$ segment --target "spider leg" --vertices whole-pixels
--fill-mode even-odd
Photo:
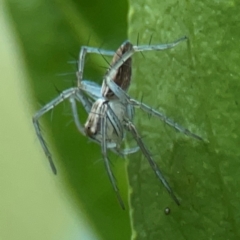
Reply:
[[[57,97],[50,102],[48,103],[44,106],[34,115],[32,119],[33,123],[37,136],[44,151],[49,161],[49,163],[54,174],[57,174],[57,171],[55,166],[53,162],[51,154],[43,137],[39,123],[39,120],[41,116],[42,116],[49,111],[65,100],[69,98],[75,94],[75,93],[80,90],[77,88],[71,88],[64,91]]]
[[[81,82],[83,77],[83,72],[85,60],[85,57],[87,53],[93,53],[103,55],[109,56],[113,56],[115,53],[115,51],[112,51],[96,48],[86,46],[82,46],[79,55],[78,70],[77,72],[78,86],[81,86]]]
[[[143,153],[148,161],[153,170],[157,176],[158,178],[167,190],[170,195],[177,205],[181,205],[180,204],[177,198],[174,194],[173,191],[164,177],[161,171],[158,166],[153,159],[145,145],[142,140],[136,128],[133,123],[127,120],[126,123],[126,127],[128,131],[130,131],[140,148]]]
[[[122,150],[120,150],[120,151],[123,156],[129,155],[135,153],[139,150],[139,147],[137,146],[135,147],[130,148],[126,148]]]
[[[159,112],[156,110],[147,105],[132,98],[124,91],[112,81],[110,79],[109,83],[109,87],[113,90],[116,95],[125,101],[125,104],[129,104],[135,107],[138,107],[147,113],[154,116],[158,118],[164,122],[178,131],[186,135],[194,138],[199,140],[203,140],[201,137],[191,132],[191,131],[175,122],[171,119],[166,117],[163,113]]]
[[[83,93],[83,91],[79,90],[74,96],[74,97],[79,103],[80,101],[82,105],[87,113],[88,113],[88,115],[91,110],[93,102],[93,100],[88,97],[86,97]]]
[[[113,152],[123,157],[127,156],[128,155],[132,154],[138,151],[139,149],[139,147],[137,146],[135,147],[122,149],[114,148],[111,149]]]
[[[71,106],[72,110],[72,114],[74,119],[75,124],[80,133],[84,135],[85,136],[86,136],[83,125],[81,123],[79,119],[78,113],[77,109],[76,100],[80,100],[77,98],[72,96],[72,97],[69,98],[69,99]],[[88,104],[85,103],[87,102],[83,102],[81,101],[84,107],[87,112],[90,112],[86,110],[88,110]]]
[[[69,100],[71,104],[72,112],[72,113],[74,120],[76,126],[80,133],[86,136],[85,129],[84,131],[84,127],[81,123],[79,119],[79,117],[77,109],[76,101],[78,101],[80,100],[85,109],[87,113],[89,113],[91,109],[91,104],[87,98],[85,98],[85,96],[80,94],[76,94],[74,97],[70,97]],[[91,136],[90,140],[98,144],[101,144],[96,138],[92,137]]]
[[[138,107],[147,113],[156,117],[163,121],[165,123],[172,127],[176,130],[186,135],[194,138],[199,140],[203,140],[201,137],[193,133],[189,130],[180,125],[171,119],[167,117],[162,113],[156,110],[145,104],[134,99],[130,99],[129,97],[129,104],[134,105],[132,106]]]
[[[152,45],[151,44],[145,45],[139,45],[139,46],[137,45],[133,46],[133,48],[135,52],[152,51],[160,51],[172,48],[179,44],[179,43],[188,39],[186,36],[184,36],[180,38],[171,43],[162,44]]]
[[[126,97],[120,92],[122,91],[119,92],[116,87],[117,84],[112,84],[110,83],[115,81],[113,81],[113,80],[119,70],[119,69],[135,52],[152,51],[159,51],[169,49],[174,47],[177,45],[181,42],[187,40],[187,37],[185,36],[171,43],[166,44],[150,45],[133,46],[130,48],[129,46],[129,50],[122,55],[119,59],[109,70],[105,76],[104,80],[109,87],[120,100],[123,101]]]
[[[116,62],[109,71],[105,78],[106,83],[123,104],[127,104],[132,105],[132,106],[141,108],[141,109],[149,114],[153,115],[161,120],[170,126],[183,133],[186,135],[190,136],[199,140],[203,140],[201,137],[193,133],[187,129],[183,127],[169,118],[168,118],[163,114],[153,109],[149,106],[143,103],[131,98],[127,93],[112,80],[112,77],[117,73],[118,69],[128,58],[132,56],[134,52],[143,51],[159,50],[163,50],[174,47],[175,46],[188,38],[184,37],[179,39],[172,43],[166,44],[156,45],[152,45],[134,46],[120,58],[120,60]]]
[[[116,180],[111,169],[109,160],[107,154],[107,141],[106,137],[107,129],[107,117],[108,105],[104,103],[101,108],[101,129],[102,137],[101,146],[102,154],[104,161],[105,167],[107,171],[107,173],[113,188],[116,194],[118,200],[123,210],[125,207],[122,199],[120,195],[119,190],[116,183]]]
[[[81,81],[81,86],[78,88],[81,88],[85,93],[86,91],[87,95],[91,97],[92,99],[97,100],[97,99],[102,97],[101,90],[101,86],[94,82],[86,80],[82,80],[84,81]]]

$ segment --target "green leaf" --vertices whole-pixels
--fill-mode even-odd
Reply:
[[[151,44],[171,42],[184,35],[188,36],[189,41],[181,43],[173,49],[162,52],[146,52],[143,56],[137,53],[134,59],[134,75],[130,95],[140,100],[143,95],[143,101],[203,138],[205,141],[199,141],[177,132],[154,118],[137,111],[135,121],[136,125],[149,149],[180,201],[181,205],[177,206],[160,183],[146,160],[141,153],[131,157],[128,168],[129,182],[131,188],[130,199],[133,234],[132,239],[239,239],[240,235],[240,219],[239,215],[240,203],[239,187],[240,181],[239,171],[240,167],[240,132],[239,128],[240,116],[240,100],[239,96],[240,88],[239,74],[240,50],[239,44],[240,34],[240,23],[238,19],[240,6],[233,1],[140,1],[130,1],[129,24],[129,37],[134,44],[139,33],[139,44],[148,44],[152,34]],[[165,210],[167,206],[172,211],[166,216]]]
[[[31,92],[27,100],[36,111],[43,105],[57,96],[59,91],[72,87],[76,82],[76,64],[68,64],[68,61],[77,61],[81,45],[87,45],[109,49],[115,49],[127,38],[127,1],[121,1],[114,4],[109,0],[99,2],[85,1],[80,2],[59,0],[53,1],[44,1],[39,0],[33,1],[24,0],[20,2],[11,0],[7,3],[16,31],[16,35],[22,46],[22,58],[26,63],[26,70],[30,77]],[[45,171],[51,175],[50,179],[61,187],[62,197],[69,206],[76,214],[88,216],[83,220],[90,224],[102,239],[128,239],[130,235],[130,225],[128,211],[122,211],[118,203],[108,179],[101,157],[100,147],[83,136],[78,132],[72,118],[68,101],[58,106],[40,120],[43,134],[46,139],[58,171],[56,178],[52,173],[47,160],[42,150],[42,161],[45,165]],[[100,83],[108,65],[101,56],[96,57],[90,54],[86,58],[85,78]],[[110,155],[122,194],[127,206],[127,186],[123,160],[114,155]],[[83,124],[87,116],[79,104],[80,117]],[[34,132],[31,120],[32,116],[28,112],[29,128]],[[35,136],[35,144],[40,148],[40,144]],[[58,74],[69,73],[70,75],[59,76]],[[65,218],[61,214],[58,219]],[[39,232],[39,236],[45,233]]]
[[[78,236],[78,238],[95,237],[87,222],[86,218],[78,219],[75,213],[67,201],[63,198],[61,193],[56,185],[61,186],[62,184],[59,178],[54,182],[54,178],[46,169],[45,161],[43,161],[42,152],[39,145],[36,140],[36,135],[33,130],[31,122],[32,107],[31,94],[29,83],[28,69],[25,64],[24,53],[21,47],[21,42],[14,27],[14,23],[4,2],[0,2],[0,27],[1,31],[0,46],[0,77],[1,81],[0,94],[0,110],[1,114],[0,135],[0,180],[1,184],[0,193],[0,224],[1,228],[0,235],[0,239],[6,239],[17,240],[21,239],[30,240],[57,240],[74,239],[74,236]]]

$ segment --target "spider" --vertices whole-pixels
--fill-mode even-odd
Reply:
[[[174,47],[181,42],[187,40],[185,36],[171,43],[155,45],[133,45],[128,41],[124,42],[116,51],[103,50],[86,46],[82,46],[79,56],[77,76],[77,86],[68,89],[64,91],[58,96],[41,108],[33,117],[33,122],[37,136],[44,151],[49,161],[53,173],[57,174],[56,168],[53,162],[51,154],[42,135],[39,123],[39,118],[62,102],[68,99],[70,103],[73,117],[76,126],[80,133],[89,138],[100,145],[105,167],[109,178],[118,200],[122,208],[126,208],[121,197],[113,174],[111,169],[107,151],[109,149],[121,156],[125,156],[136,152],[140,149],[149,163],[156,175],[177,205],[180,205],[179,201],[171,188],[143,142],[138,131],[133,123],[134,111],[135,106],[143,110],[143,111],[156,117],[180,132],[202,141],[202,138],[176,123],[172,120],[168,118],[163,114],[145,104],[130,97],[127,92],[131,82],[131,77],[132,61],[131,57],[135,52],[150,51],[159,51],[169,49]],[[113,56],[112,62],[103,78],[102,87],[93,81],[83,80],[83,74],[85,57],[87,53],[91,53],[109,56]],[[131,133],[138,146],[128,149],[121,149],[121,144],[124,140],[126,131]],[[77,102],[80,102],[87,113],[88,117],[84,125],[80,122],[77,109]]]

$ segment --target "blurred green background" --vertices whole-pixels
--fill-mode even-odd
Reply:
[[[113,4],[111,0],[99,1],[34,1],[13,1],[0,1],[1,33],[1,92],[1,184],[1,196],[0,239],[52,239],[130,239],[130,227],[128,210],[124,211],[119,206],[102,163],[100,150],[98,146],[79,134],[72,120],[70,109],[67,103],[61,105],[41,119],[41,125],[54,159],[58,172],[57,176],[53,175],[36,136],[32,124],[31,117],[42,105],[58,95],[58,92],[68,88],[75,84],[76,63],[69,63],[77,60],[81,44],[115,50],[127,37],[127,23],[128,5],[127,1],[117,1]],[[92,56],[87,56],[84,78],[96,81],[101,84],[102,76],[106,70],[107,64],[101,57]],[[127,204],[127,191],[124,161],[116,156],[111,154],[115,172],[126,206]],[[80,110],[81,121],[86,120],[85,112]],[[89,229],[91,233],[88,238],[85,234]]]

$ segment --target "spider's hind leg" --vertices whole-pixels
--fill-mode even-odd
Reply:
[[[158,166],[153,159],[145,145],[142,140],[136,128],[132,122],[128,121],[127,120],[125,125],[127,130],[131,132],[132,135],[136,141],[142,152],[148,161],[153,170],[158,178],[164,186],[172,198],[176,203],[178,205],[180,205],[179,201],[173,192],[173,191],[164,177],[161,171]]]
[[[124,208],[125,210],[125,206],[121,197],[119,190],[117,186],[116,180],[114,176],[110,166],[110,162],[107,155],[107,138],[106,140],[107,134],[107,114],[108,108],[109,106],[105,103],[104,102],[100,109],[101,117],[101,129],[102,137],[101,146],[102,154],[104,161],[105,167],[109,178],[113,188],[116,194],[118,200],[123,210]]]
[[[120,150],[121,155],[126,156],[137,152],[137,150],[138,152],[140,148],[137,146],[136,147],[128,148],[127,148]]]

